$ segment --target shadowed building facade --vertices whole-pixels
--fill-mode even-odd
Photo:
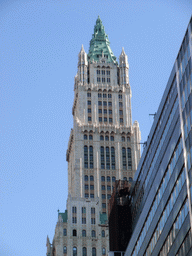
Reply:
[[[68,189],[67,210],[63,213],[58,212],[58,220],[52,245],[47,236],[47,256],[72,256],[70,255],[86,256],[107,255],[109,248],[108,219],[107,217],[108,209],[108,203],[116,180],[132,180],[140,159],[140,134],[139,125],[136,120],[132,125],[131,104],[131,90],[129,82],[129,66],[127,56],[123,48],[118,63],[111,49],[109,41],[100,18],[98,16],[90,44],[89,53],[87,54],[82,46],[81,50],[78,56],[78,69],[74,84],[74,99],[72,111],[73,117],[73,128],[70,135],[66,157],[68,164]]]

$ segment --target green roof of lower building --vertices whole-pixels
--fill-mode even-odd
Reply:
[[[63,222],[67,222],[68,217],[67,212],[67,211],[66,209],[64,213],[60,213],[59,211],[58,215],[62,215],[61,216],[63,220]]]

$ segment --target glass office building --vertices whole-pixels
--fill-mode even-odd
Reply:
[[[133,223],[132,230],[133,232],[127,248],[125,252],[125,256],[147,256],[151,255],[156,256],[171,255],[192,255],[192,225],[191,204],[192,182],[192,103],[192,66],[191,62],[192,52],[192,18],[191,18],[181,46],[156,115],[145,147],[136,173],[134,178],[135,184],[132,196],[132,217]]]

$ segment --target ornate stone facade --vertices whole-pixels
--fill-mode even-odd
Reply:
[[[119,66],[109,44],[110,44],[101,21],[98,16],[90,44],[89,54],[87,54],[82,46],[81,50],[78,56],[78,71],[75,77],[74,91],[73,116],[73,128],[70,135],[66,157],[68,164],[68,189],[67,210],[63,213],[58,213],[58,220],[52,245],[47,237],[47,256],[57,256],[76,255],[80,256],[101,255],[107,255],[109,244],[108,223],[107,218],[108,204],[113,188],[114,183],[116,179],[127,180],[131,181],[137,168],[140,157],[140,134],[139,125],[136,120],[132,125],[131,106],[131,90],[129,82],[129,66],[127,56],[123,48],[119,60]]]

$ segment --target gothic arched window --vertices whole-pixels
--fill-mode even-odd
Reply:
[[[132,167],[132,161],[131,152],[131,148],[127,148],[127,152],[128,162],[128,169],[131,169]]]
[[[87,249],[88,248],[84,247],[82,249],[82,254],[83,256],[87,256]]]
[[[106,231],[102,230],[102,237],[105,237],[105,232]]]
[[[73,256],[77,256],[77,247],[73,247]]]
[[[63,248],[63,253],[66,254],[67,254],[67,247],[65,245]]]
[[[92,256],[96,256],[96,248],[94,246],[92,249]]]
[[[122,151],[122,157],[123,169],[126,169],[127,168],[126,157],[126,150],[123,146]]]
[[[113,147],[111,147],[111,162],[112,168],[114,171],[115,167],[115,148]]]

